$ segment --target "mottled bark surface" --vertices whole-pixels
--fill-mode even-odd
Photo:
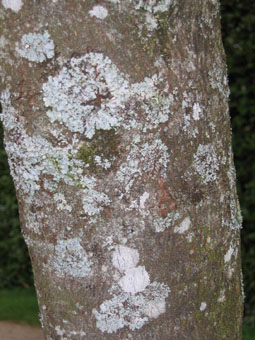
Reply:
[[[195,339],[241,339],[242,294],[241,289],[239,234],[241,220],[236,193],[228,109],[228,89],[224,53],[221,40],[218,4],[217,0],[170,0],[146,1],[140,0],[76,1],[2,0],[0,6],[1,29],[1,87],[2,119],[5,130],[5,145],[18,196],[22,228],[32,261],[42,323],[47,340],[108,339]]]

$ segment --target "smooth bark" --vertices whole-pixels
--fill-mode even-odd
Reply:
[[[1,98],[6,150],[18,197],[22,230],[31,256],[42,324],[47,340],[108,339],[227,339],[241,339],[242,301],[239,231],[241,220],[236,192],[228,108],[228,89],[224,51],[221,42],[219,6],[216,0],[184,0],[138,1],[120,0],[98,1],[41,1],[3,0],[0,5],[0,17],[2,21],[1,52]]]

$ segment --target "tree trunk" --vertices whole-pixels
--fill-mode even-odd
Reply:
[[[228,88],[224,52],[221,40],[218,0],[133,0],[84,1],[62,0],[2,0],[0,10],[3,33],[1,37],[1,85],[2,119],[5,131],[5,145],[18,197],[22,229],[32,262],[42,324],[47,340],[108,339],[195,339],[241,339],[242,304],[239,232],[241,220],[236,192],[228,108]]]

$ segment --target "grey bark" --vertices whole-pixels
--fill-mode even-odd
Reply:
[[[2,0],[0,7],[1,28],[1,100],[3,111],[1,115],[5,131],[5,144],[18,198],[22,229],[32,262],[42,324],[46,340],[109,339],[241,339],[242,299],[239,232],[241,220],[235,184],[228,105],[228,88],[224,52],[221,40],[218,2],[214,0],[109,1],[42,1]]]

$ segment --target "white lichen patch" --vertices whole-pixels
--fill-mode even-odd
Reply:
[[[166,309],[166,305],[165,301],[158,301],[160,302],[151,301],[150,303],[149,301],[144,311],[146,315],[150,318],[154,319],[158,317],[160,315],[164,313],[165,313]]]
[[[165,301],[171,289],[164,284],[156,282],[150,283],[149,275],[144,266],[137,266],[139,259],[139,254],[137,250],[123,245],[119,245],[115,247],[112,257],[112,263],[115,268],[124,275],[119,280],[117,275],[113,276],[117,282],[117,286],[115,283],[110,291],[114,298],[103,302],[100,306],[99,313],[95,308],[93,311],[97,321],[97,326],[102,332],[113,333],[127,325],[132,330],[139,329],[150,320],[158,317],[165,312],[166,308]]]
[[[136,267],[139,261],[139,255],[138,250],[127,247],[128,246],[118,245],[120,246],[116,246],[116,248],[114,252],[113,251],[112,260],[113,266],[120,271],[123,272],[129,269]]]
[[[18,54],[22,57],[34,62],[42,62],[46,60],[46,59],[50,59],[53,58],[54,54],[54,43],[49,34],[47,30],[43,34],[39,33],[29,33],[22,36],[21,42],[16,44],[16,50]]]
[[[239,202],[238,201],[237,196],[236,198],[233,191],[230,191],[225,195],[224,200],[229,200],[229,205],[230,215],[228,219],[226,216],[222,216],[222,224],[224,227],[228,227],[233,230],[238,230],[242,228],[242,215]]]
[[[151,174],[151,175],[155,174],[160,173],[165,177],[166,175],[166,171],[168,167],[169,163],[169,154],[167,146],[159,139],[155,139],[152,143],[147,143],[149,142],[144,143],[140,148],[138,154],[143,162],[143,169],[147,174]]]
[[[199,103],[194,103],[193,108],[193,113],[192,115],[194,120],[199,120],[201,116],[202,110],[200,107]]]
[[[155,14],[160,12],[164,12],[168,11],[171,5],[175,4],[176,0],[148,0],[150,1],[144,0],[107,0],[112,3],[121,5],[125,5],[129,3],[133,5],[133,7],[137,10],[142,9]]]
[[[177,233],[182,234],[189,230],[190,226],[191,226],[191,222],[189,217],[186,217],[180,224],[180,225],[175,227],[174,229],[174,233]]]
[[[9,58],[7,50],[8,40],[4,35],[1,35],[0,38],[0,61],[1,59],[4,60],[8,60]],[[1,74],[3,72],[2,70],[2,66],[0,66],[0,70]],[[2,65],[2,62],[1,63]]]
[[[86,334],[82,329],[81,331],[75,330],[70,331],[69,329],[67,330],[64,328],[58,325],[54,327],[57,335],[61,336],[61,340],[66,340],[71,338],[69,337],[75,336],[79,338],[80,338],[86,335]],[[65,320],[63,320],[64,325],[66,323],[68,322]]]
[[[57,203],[57,210],[63,211],[61,210],[66,210],[70,212],[72,211],[72,207],[71,206],[67,204],[64,194],[60,193],[55,193],[53,197],[54,199]]]
[[[159,173],[162,177],[166,177],[168,167],[169,163],[169,154],[167,146],[159,139],[154,139],[151,143],[147,142],[140,145],[134,145],[127,157],[126,162],[123,162],[117,172],[116,177],[117,181],[124,186],[125,193],[129,193],[132,187],[136,180],[140,178],[144,173],[151,176],[157,176]]]
[[[25,213],[27,213],[27,219],[28,223],[26,224],[26,228],[32,232],[36,234],[41,235],[43,227],[42,223],[41,222],[42,217],[43,219],[43,215],[42,213],[38,211],[36,214],[32,213],[31,210],[29,210]]]
[[[53,260],[53,266],[58,276],[85,277],[89,275],[91,271],[92,261],[89,259],[87,254],[83,248],[81,244],[81,239],[77,237],[75,238],[71,238],[67,240],[58,240],[55,249],[55,254]]]
[[[230,262],[231,259],[233,254],[234,254],[236,249],[231,245],[227,252],[224,256],[224,261],[225,263]]]
[[[221,95],[225,98],[228,98],[229,94],[228,79],[226,74],[223,70],[221,65],[214,64],[208,74],[209,76],[209,80],[210,84],[213,89],[217,89]]]
[[[145,209],[145,204],[148,199],[150,196],[150,194],[146,192],[141,196],[140,197],[140,201],[139,199],[140,207],[141,209]]]
[[[194,124],[193,120],[197,121],[203,118],[203,111],[201,103],[200,105],[201,99],[199,101],[199,98],[195,97],[193,92],[191,91],[184,91],[183,94],[182,104],[183,114],[183,118],[181,122],[180,120],[181,125],[181,129],[191,137],[196,138],[199,132],[198,129],[197,124]],[[189,86],[193,88],[192,82]],[[192,57],[193,53],[192,55],[188,49],[189,55],[190,53]],[[186,68],[187,70],[188,68],[188,64]]]
[[[169,91],[169,86],[165,81],[164,88],[160,91],[158,87],[159,85],[163,86],[161,76],[155,74],[150,78],[146,77],[143,82],[135,83],[130,86],[130,90],[129,101],[128,103],[130,112],[127,113],[128,121],[125,122],[124,126],[128,128],[133,127],[140,128],[143,132],[147,132],[147,130],[152,129],[158,126],[159,124],[167,122],[171,113],[170,109],[174,99],[173,95]],[[143,122],[138,124],[135,113],[137,111],[137,107],[139,107],[139,112],[141,110]]]
[[[123,291],[128,293],[135,294],[139,292],[143,291],[150,282],[149,274],[146,271],[144,266],[140,266],[136,267],[139,261],[139,254],[137,250],[124,246],[118,245],[115,250],[112,257],[112,262],[115,268],[124,273],[124,276],[117,282]]]
[[[30,196],[34,195],[36,191],[40,189],[39,180],[40,182],[40,175],[47,167],[47,162],[43,162],[48,149],[49,143],[44,138],[40,137],[35,139],[32,137],[26,136],[22,136],[22,144],[6,144],[6,151],[9,156],[10,171],[17,185],[17,189],[21,189],[22,191]],[[20,163],[18,168],[15,167],[15,162],[21,159],[22,156],[22,161],[18,162]]]
[[[230,189],[233,190],[235,190],[236,177],[236,173],[235,168],[233,164],[233,161],[231,161],[231,163],[227,171],[227,176],[229,180]]]
[[[103,209],[104,206],[108,206],[111,202],[107,195],[105,193],[96,191],[94,188],[95,184],[96,186],[96,181],[92,176],[91,178],[87,177],[82,177],[81,182],[84,187],[82,198],[84,212],[88,215],[91,216],[99,214]]]
[[[235,267],[233,266],[228,268],[227,269],[227,275],[230,280],[232,278],[234,273],[235,273]]]
[[[127,269],[124,276],[118,281],[118,283],[123,291],[128,293],[135,294],[144,291],[147,286],[149,285],[150,281],[149,275],[146,270],[144,266],[137,266],[139,267]]]
[[[190,244],[192,242],[194,237],[194,233],[191,232],[187,234],[186,237],[187,240]]]
[[[116,112],[119,106],[121,100],[119,96],[127,84],[116,68],[111,62],[110,59],[98,53],[90,53],[80,58],[72,58],[70,64],[70,68],[64,67],[56,77],[49,77],[48,82],[43,85],[45,107],[51,107],[47,114],[52,122],[57,121],[65,124],[71,131],[76,132],[85,133],[87,138],[92,138],[96,129],[101,129],[108,130],[120,125]]]
[[[206,302],[202,302],[200,306],[200,311],[204,311],[206,309],[207,305],[207,303]]]
[[[55,330],[57,334],[58,335],[63,336],[65,332],[64,330],[59,327],[61,326],[57,326],[56,325]]]
[[[150,12],[158,13],[159,12],[165,12],[169,10],[170,6],[174,4],[175,2],[175,0],[160,0],[162,1],[153,0],[149,1],[149,2],[145,0],[139,0],[139,2],[138,6],[140,6]]]
[[[17,13],[18,12],[19,12],[23,5],[23,0],[2,0],[2,4],[6,9],[10,9]]]
[[[166,229],[172,226],[180,217],[180,216],[179,212],[176,212],[172,211],[174,212],[169,212],[166,218],[161,217],[157,217],[153,219],[153,225],[155,229],[156,232],[162,232]]]
[[[219,163],[217,155],[213,146],[209,144],[205,145],[200,144],[194,157],[193,165],[196,172],[200,175],[201,179],[204,184],[207,184],[216,180],[217,179],[217,175],[219,168]]]
[[[230,162],[229,167],[227,171],[227,178],[228,176],[230,190],[221,197],[222,202],[227,202],[228,200],[229,204],[230,215],[228,219],[226,216],[222,216],[222,225],[230,228],[233,230],[239,230],[242,226],[242,215],[237,195],[235,183],[236,183],[236,174],[233,162],[232,155],[232,149],[230,148],[229,152],[229,156]]]
[[[38,136],[28,136],[21,120],[19,116],[11,105],[9,90],[5,90],[1,95],[1,100],[3,111],[0,117],[3,122],[5,129],[9,131],[15,131],[15,135],[19,135],[19,140],[14,143],[8,142],[6,144],[11,174],[15,182],[17,188],[23,191],[26,201],[32,203],[33,197],[41,187],[41,177],[44,175],[51,177],[51,182],[44,178],[44,189],[54,193],[54,199],[58,210],[66,210],[71,212],[71,206],[67,204],[66,199],[63,194],[58,192],[58,183],[63,182],[68,185],[73,187],[77,187],[77,193],[79,196],[85,213],[89,216],[93,216],[100,213],[103,209],[103,207],[109,205],[110,201],[108,197],[105,193],[96,190],[97,183],[96,179],[91,176],[85,176],[83,172],[84,170],[84,162],[76,157],[78,151],[81,143],[74,136],[72,142],[67,144],[65,147],[61,146],[54,146],[45,138]],[[15,166],[18,162],[19,167]]]
[[[146,25],[149,31],[151,31],[155,30],[158,26],[158,22],[156,18],[149,12],[147,12],[145,17],[146,23]]]
[[[220,294],[217,300],[217,301],[221,303],[225,301],[226,299],[225,293],[225,289],[222,289],[220,292]]]
[[[97,5],[93,7],[92,10],[89,11],[89,15],[93,17],[94,16],[99,19],[103,20],[104,19],[108,16],[108,10],[104,7],[100,5]]]
[[[47,82],[43,85],[44,99],[45,106],[50,108],[47,112],[49,119],[53,122],[58,121],[66,125],[70,131],[82,133],[88,138],[93,138],[96,129],[108,130],[122,126],[127,129],[136,128],[143,129],[143,132],[154,128],[168,120],[170,113],[170,107],[173,101],[173,97],[168,92],[168,85],[164,85],[164,90],[158,90],[158,86],[163,81],[156,75],[150,78],[146,78],[140,83],[130,84],[110,59],[99,53],[89,53],[84,56],[79,58],[72,58],[68,67],[63,67],[59,74],[54,77],[50,76]],[[137,112],[138,106],[141,116],[138,122]]]
[[[97,155],[94,158],[95,163],[96,165],[101,167],[106,170],[110,168],[111,166],[111,162],[107,159],[102,159],[102,157]]]
[[[69,157],[70,154],[74,155],[73,145],[69,144],[66,148],[54,147],[44,138],[40,137],[29,137],[23,133],[21,136],[22,143],[18,144],[6,144],[6,151],[8,152],[11,172],[18,188],[28,195],[28,200],[31,201],[33,196],[40,188],[40,178],[43,174],[53,176],[53,185],[49,186],[50,191],[55,190],[54,182],[58,184],[61,180],[68,185],[75,186],[79,185],[80,196],[83,202],[84,211],[89,215],[93,215],[98,213],[102,210],[102,206],[108,205],[110,202],[106,194],[95,191],[96,181],[91,177],[84,176],[82,171],[83,167],[82,161]],[[70,210],[63,199],[60,206],[64,209]],[[19,160],[19,167],[15,168],[15,161]],[[56,202],[58,207],[59,197],[56,195]]]
[[[227,274],[228,278],[231,279],[236,270],[236,262],[238,254],[238,247],[233,244],[232,242],[227,252],[224,256],[225,269]],[[232,261],[232,259],[234,256],[234,261]]]
[[[11,105],[11,97],[10,90],[8,89],[6,89],[0,93],[0,99],[2,107],[2,113],[0,113],[0,121],[2,121],[4,126],[7,131],[9,131],[14,128],[17,124],[18,123],[17,116],[18,116],[15,111],[13,107]]]
[[[113,4],[115,4],[117,9],[122,12],[128,11],[128,14],[135,15],[141,19],[138,25],[137,24],[138,30],[138,34],[142,40],[144,42],[150,37],[154,30],[156,30],[159,26],[159,20],[161,15],[168,12],[172,6],[173,7],[176,3],[176,0],[117,0],[107,0]],[[146,35],[142,33],[144,28],[146,28]]]
[[[166,310],[165,301],[169,294],[170,290],[165,284],[154,282],[149,284],[143,292],[134,295],[130,293],[121,293],[117,295],[114,295],[112,299],[104,301],[100,306],[99,312],[94,308],[93,313],[96,318],[96,325],[102,332],[113,333],[124,327],[128,327],[132,330],[139,329],[152,319],[159,317]]]

